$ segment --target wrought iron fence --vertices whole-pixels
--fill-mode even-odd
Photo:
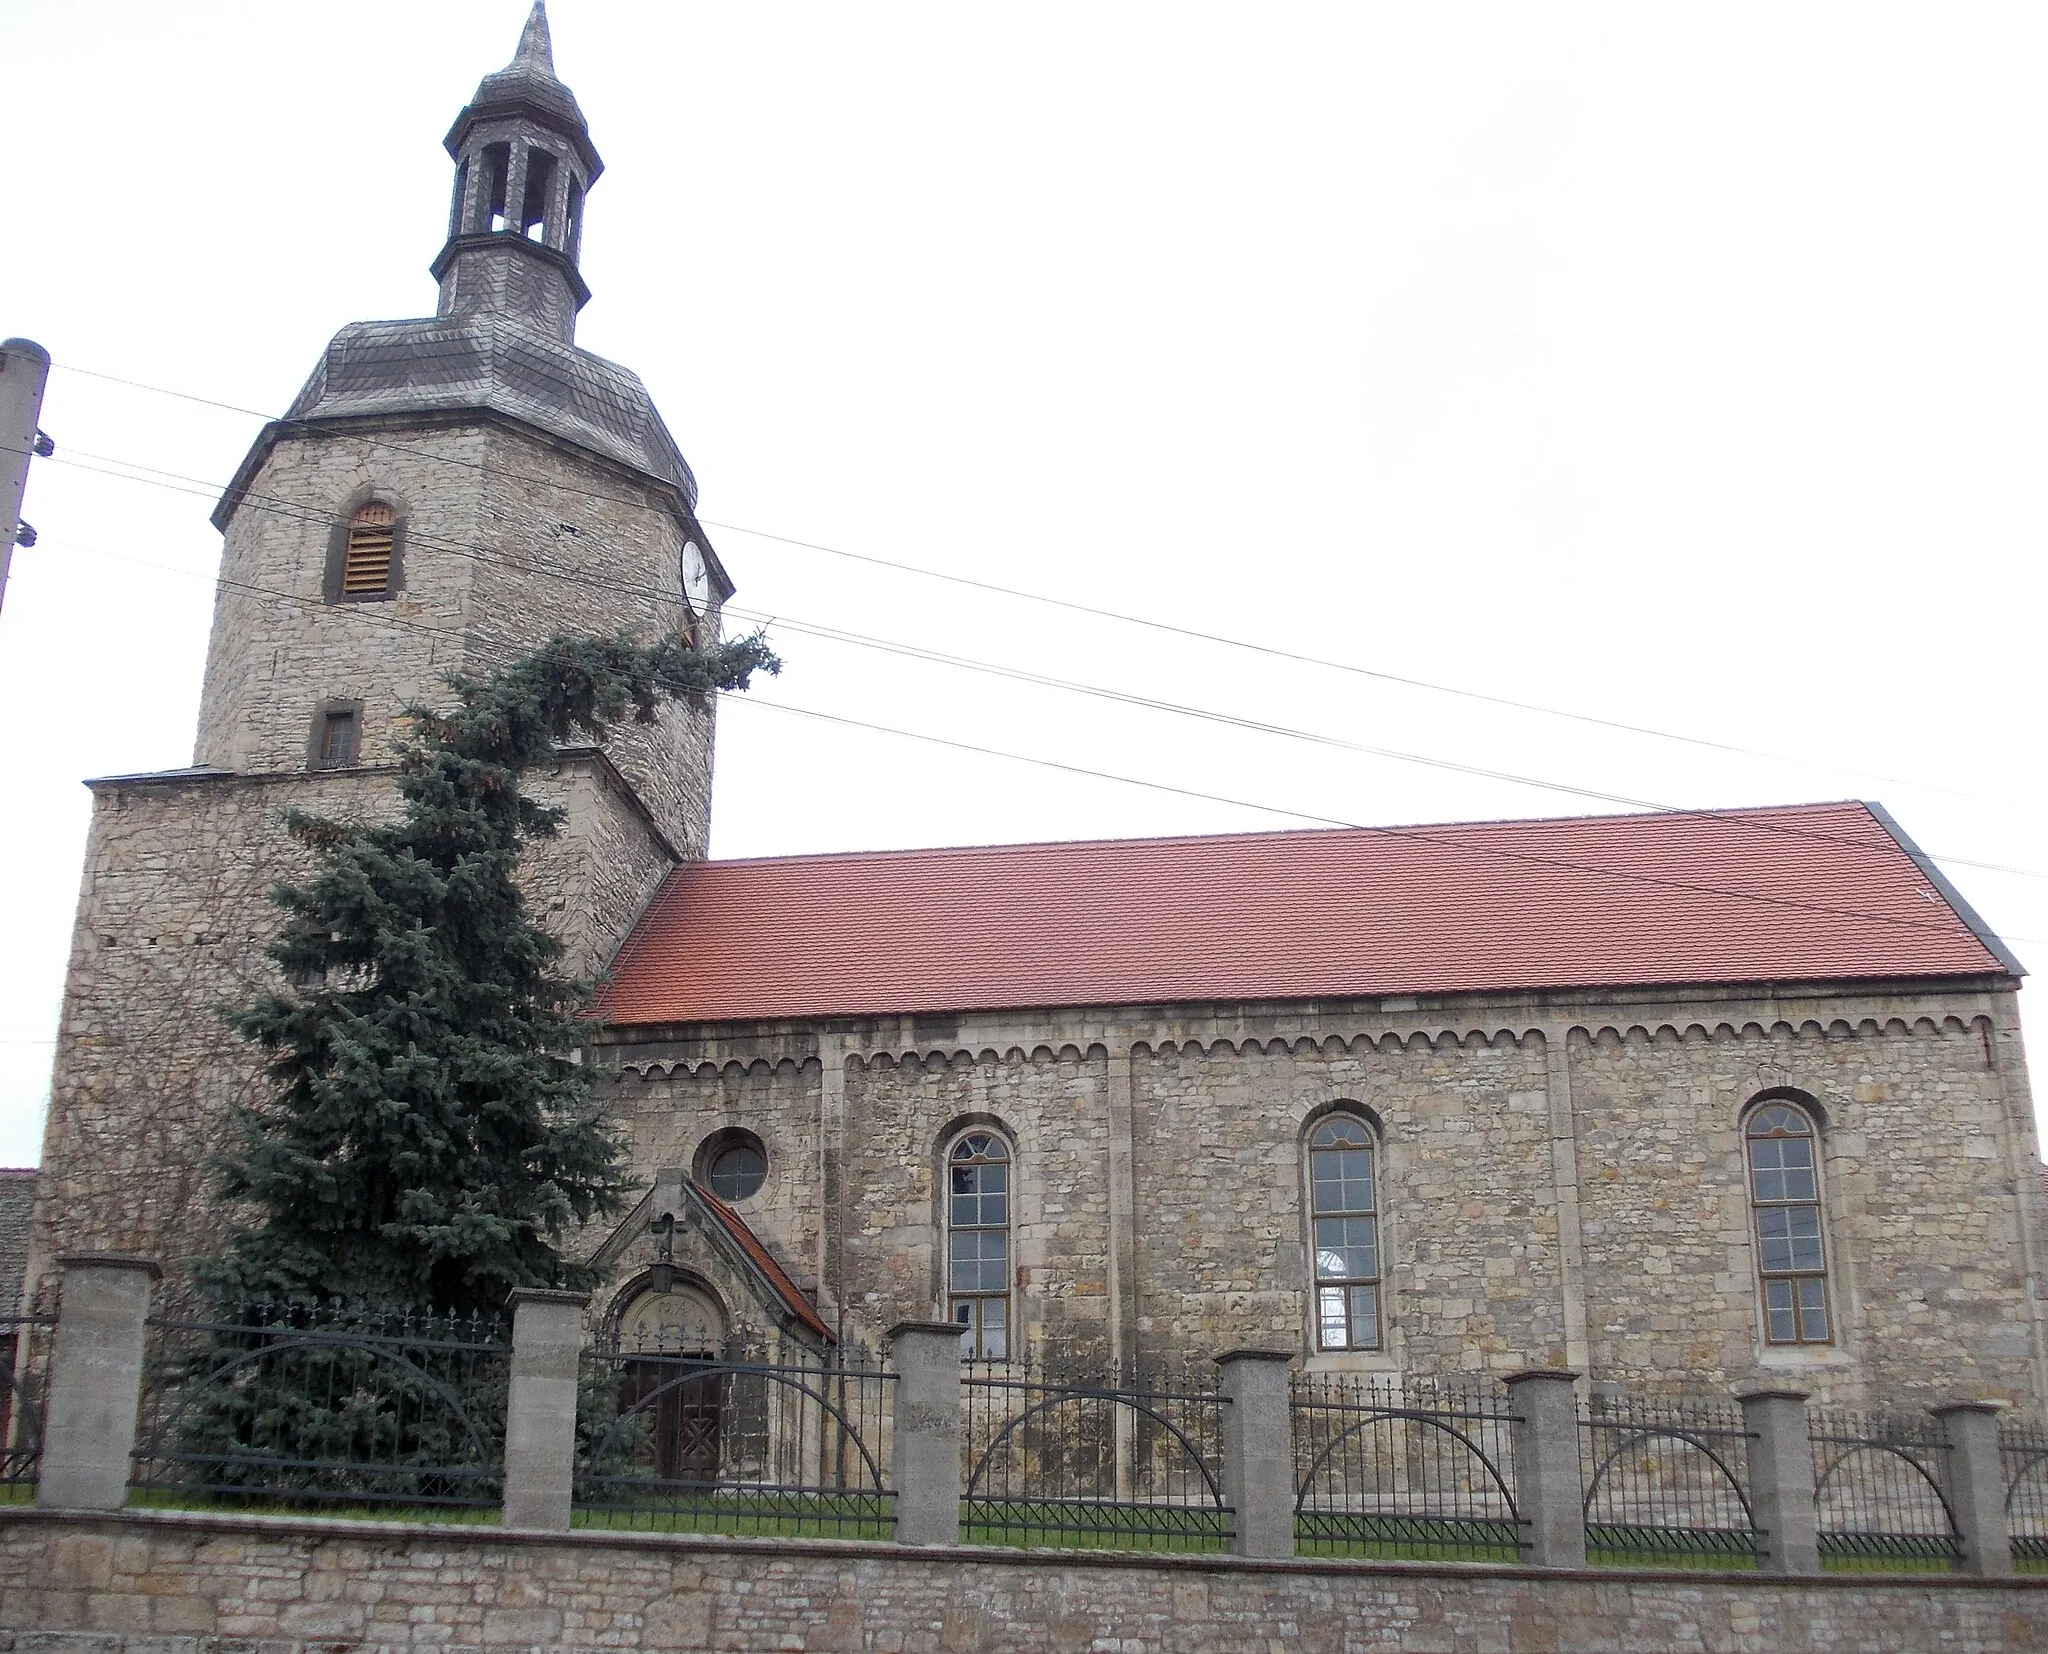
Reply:
[[[579,1400],[578,1453],[572,1521],[581,1526],[760,1535],[888,1538],[894,1527],[894,1496],[887,1479],[893,1376],[865,1347],[820,1349],[782,1335],[766,1337],[742,1331],[715,1351],[654,1342],[629,1349],[608,1343],[585,1351]]]
[[[1711,1399],[1651,1400],[1595,1396],[1581,1414],[1580,1442],[1588,1552],[1594,1560],[1754,1567],[1758,1541],[1749,1494],[1748,1444],[1751,1439],[1738,1404]]]
[[[2048,1424],[2035,1420],[2007,1418],[2000,1421],[2001,1462],[2006,1484],[2005,1507],[2012,1551],[2016,1564],[2028,1567],[2028,1571],[2048,1570]]]
[[[143,1503],[349,1508],[375,1513],[493,1511],[500,1505],[510,1347],[505,1326],[498,1318],[445,1318],[361,1306],[256,1304],[231,1321],[158,1317],[150,1322],[131,1496]]]
[[[1297,1551],[1305,1555],[1513,1560],[1519,1555],[1520,1525],[1514,1497],[1512,1431],[1515,1422],[1504,1388],[1489,1381],[1452,1376],[1395,1378],[1381,1375],[1296,1373],[1291,1379],[1291,1416],[1295,1464]]]
[[[1221,1473],[1224,1406],[1214,1368],[1154,1368],[1126,1380],[1040,1360],[1028,1362],[970,1362],[963,1370],[963,1468],[962,1537],[967,1543],[1215,1552],[1228,1548],[1233,1512],[1224,1500]]]
[[[56,1318],[50,1315],[18,1314],[0,1317],[0,1503],[19,1502],[31,1497],[39,1470],[43,1433],[42,1390]]]
[[[1939,1422],[1927,1414],[1867,1413],[1832,1410],[1809,1412],[1808,1427],[1813,1456],[1819,1541],[1824,1566],[1948,1569],[1959,1554],[1954,1517],[1940,1482],[1940,1463],[1946,1442]]]

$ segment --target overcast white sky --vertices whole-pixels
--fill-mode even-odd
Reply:
[[[589,203],[583,344],[644,376],[690,461],[741,607],[1585,790],[1670,805],[1721,806],[1856,796],[1883,800],[2029,963],[2048,959],[2043,596],[2048,12],[2037,6],[649,5],[556,0],[555,54],[609,164]],[[0,1],[8,207],[0,324],[56,356],[43,424],[61,446],[33,471],[26,510],[43,543],[17,557],[1,620],[0,1164],[34,1163],[88,810],[80,778],[188,762],[218,553],[211,494],[115,479],[102,457],[219,484],[259,421],[68,372],[87,368],[258,410],[281,411],[341,324],[429,312],[451,174],[439,140],[480,76],[511,56],[526,0],[302,5]],[[1293,818],[806,722],[778,702],[1359,824],[1586,812],[1586,798],[1129,708],[785,631],[786,676],[721,717],[716,855],[1286,826]],[[1735,754],[1255,656],[892,572],[762,536],[807,540],[1448,685],[1751,748]]]

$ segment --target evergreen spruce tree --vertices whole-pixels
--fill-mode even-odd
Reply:
[[[618,1148],[590,1101],[590,1074],[574,1058],[592,1030],[586,1012],[592,985],[561,973],[562,946],[532,920],[515,879],[523,843],[554,834],[563,813],[521,795],[521,776],[575,738],[599,739],[624,718],[652,722],[664,701],[744,688],[752,674],[780,664],[756,635],[701,651],[676,636],[647,648],[626,639],[556,639],[487,679],[451,678],[453,709],[415,707],[401,759],[402,815],[385,825],[355,825],[294,813],[287,827],[319,860],[311,879],[272,892],[289,919],[268,952],[294,985],[230,1014],[233,1027],[267,1053],[268,1098],[239,1112],[219,1191],[242,1216],[197,1279],[227,1317],[255,1299],[303,1306],[338,1300],[406,1313],[495,1317],[513,1287],[588,1287],[591,1275],[556,1249],[568,1227],[618,1211],[624,1191]]]

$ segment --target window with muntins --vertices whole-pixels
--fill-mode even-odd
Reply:
[[[1765,1336],[1772,1345],[1819,1345],[1831,1342],[1817,1150],[1818,1134],[1811,1116],[1793,1104],[1773,1101],[1755,1109],[1748,1117],[1745,1134]]]
[[[358,754],[360,729],[358,715],[352,710],[335,710],[324,713],[318,741],[318,767],[331,769],[349,767],[355,763]]]
[[[1010,1206],[1012,1160],[1009,1146],[994,1132],[973,1131],[956,1140],[948,1156],[948,1283],[950,1319],[970,1330],[963,1342],[963,1359],[1002,1360],[1009,1356]]]
[[[1377,1231],[1376,1143],[1368,1126],[1354,1115],[1338,1112],[1321,1121],[1308,1139],[1318,1347],[1324,1350],[1368,1350],[1380,1348],[1381,1270]]]
[[[713,1193],[727,1201],[743,1201],[758,1193],[765,1181],[766,1162],[763,1150],[755,1140],[734,1141],[721,1149],[712,1158],[709,1168],[709,1181]]]
[[[359,508],[350,518],[341,572],[340,595],[344,600],[386,596],[391,588],[396,538],[396,511],[391,505],[373,501]]]

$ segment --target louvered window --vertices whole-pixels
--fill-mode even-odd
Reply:
[[[396,537],[396,515],[390,505],[373,502],[358,509],[350,520],[341,576],[341,596],[345,598],[382,595],[390,590]]]

